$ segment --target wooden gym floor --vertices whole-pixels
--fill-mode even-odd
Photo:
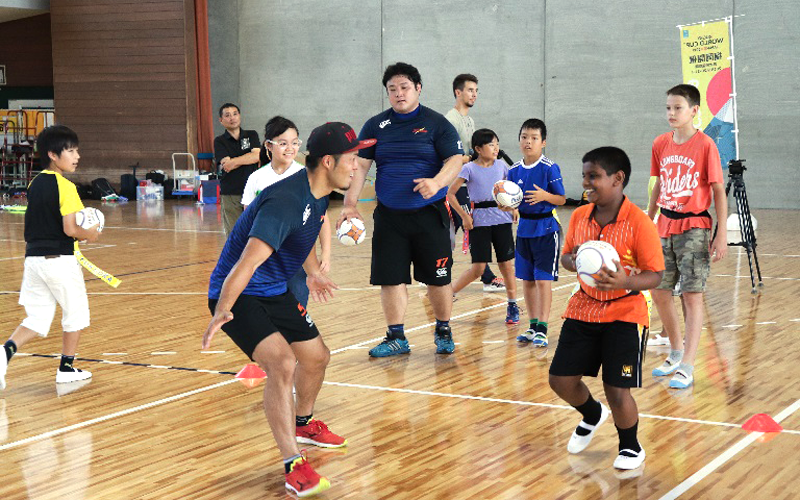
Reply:
[[[787,228],[800,227],[800,212],[759,210],[759,254],[765,286],[761,295],[751,295],[746,255],[735,246],[726,260],[713,267],[706,300],[706,317],[693,390],[676,391],[649,375],[668,347],[648,347],[643,388],[634,392],[641,413],[640,439],[648,454],[640,477],[619,477],[612,467],[618,440],[611,422],[602,427],[590,448],[575,457],[566,452],[567,439],[580,418],[547,387],[547,370],[558,338],[563,310],[576,276],[565,272],[554,287],[550,350],[544,355],[513,340],[524,327],[504,325],[504,294],[485,294],[477,283],[460,294],[453,311],[453,333],[459,345],[454,356],[435,356],[432,340],[432,313],[423,288],[411,286],[406,325],[413,346],[410,356],[369,360],[366,349],[378,342],[385,330],[378,290],[368,285],[370,242],[352,249],[334,242],[332,277],[342,288],[331,303],[309,307],[333,355],[315,413],[351,443],[344,451],[308,449],[310,460],[334,485],[321,499],[597,499],[601,498],[794,499],[800,486],[796,451],[800,445],[800,377],[798,236]],[[209,352],[200,352],[200,339],[209,319],[206,300],[207,281],[224,241],[217,206],[197,207],[189,200],[101,205],[108,225],[99,244],[84,246],[87,258],[124,281],[116,291],[86,273],[93,324],[81,340],[79,366],[95,373],[90,383],[78,388],[56,388],[54,377],[61,343],[59,311],[49,337],[29,342],[9,366],[7,389],[0,394],[1,499],[246,499],[287,498],[279,456],[261,408],[261,386],[250,389],[231,376],[249,361],[222,332]],[[23,216],[0,212],[0,342],[4,341],[24,317],[18,298],[24,255]],[[776,435],[747,434],[740,426],[757,412],[780,419],[785,431]],[[455,273],[463,272],[470,258],[457,253]],[[594,395],[604,401],[601,384],[588,380]],[[360,207],[371,229],[371,204]],[[331,216],[337,217],[342,202],[333,202]],[[661,329],[654,310],[653,330]],[[565,222],[571,211],[559,210]]]

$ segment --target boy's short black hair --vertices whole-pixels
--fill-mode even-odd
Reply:
[[[224,109],[232,107],[236,109],[238,111],[237,112],[241,113],[239,107],[235,104],[229,102],[224,104],[219,108],[219,117],[222,118]]]
[[[319,157],[308,154],[305,160],[305,166],[307,170],[311,172],[315,171],[322,157]],[[342,154],[337,154],[335,155],[330,155],[334,158],[334,162],[337,164]]]
[[[77,134],[71,129],[63,125],[56,124],[44,128],[39,134],[37,138],[37,149],[41,158],[41,164],[43,168],[48,168],[51,162],[48,153],[52,152],[58,156],[66,149],[75,148],[79,146],[79,140]]]
[[[687,84],[679,84],[669,89],[666,93],[667,97],[671,95],[684,97],[688,102],[690,106],[699,106],[701,102],[701,95],[699,90],[695,86]]]
[[[453,84],[453,93],[455,98],[457,90],[463,91],[465,86],[465,82],[474,82],[477,86],[478,82],[477,77],[471,74],[460,74],[455,77]]]
[[[545,124],[542,120],[535,118],[527,119],[522,125],[519,132],[518,141],[521,136],[523,130],[528,129],[536,130],[536,129],[540,130],[542,140],[546,140],[547,133],[547,129]]]
[[[624,172],[623,188],[627,186],[631,173],[631,164],[628,155],[620,148],[609,146],[594,149],[583,156],[582,161],[584,163],[590,162],[600,166],[609,176],[614,174],[619,171]]]
[[[471,139],[472,148],[481,147],[492,142],[493,139],[497,139],[499,142],[499,139],[495,132],[490,129],[486,128],[482,128],[475,131],[472,136]]]
[[[415,87],[422,84],[421,76],[418,70],[412,65],[402,62],[398,62],[388,66],[383,74],[382,83],[384,88],[385,88],[389,80],[396,76],[405,76],[412,81]]]
[[[299,135],[299,131],[296,125],[290,120],[281,116],[274,116],[265,124],[264,140],[271,140],[276,137],[281,135],[289,129],[294,129]]]

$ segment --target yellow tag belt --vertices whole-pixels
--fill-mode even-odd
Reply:
[[[99,268],[88,260],[82,253],[79,248],[79,244],[77,240],[74,243],[74,254],[80,264],[91,273],[112,287],[117,288],[121,282],[121,280],[106,272]]]

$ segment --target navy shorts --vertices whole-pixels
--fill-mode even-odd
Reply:
[[[559,236],[560,230],[550,234],[534,238],[517,237],[515,268],[515,274],[518,279],[529,281],[557,281],[560,255],[560,240]]]

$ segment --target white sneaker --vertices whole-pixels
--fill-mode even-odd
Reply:
[[[5,376],[7,371],[8,364],[8,360],[6,358],[5,349],[0,352],[0,390],[4,390],[6,386]]]
[[[597,424],[593,426],[581,421],[578,425],[578,427],[586,429],[590,431],[589,434],[582,436],[577,434],[577,429],[573,433],[569,441],[567,448],[568,452],[574,454],[579,453],[585,449],[590,443],[598,427],[604,423],[610,414],[610,410],[600,402],[601,408],[601,414],[600,419]]]
[[[75,371],[65,371],[57,370],[56,383],[60,384],[63,383],[68,383],[75,382],[88,379],[92,377],[92,373],[91,372],[75,369]]]
[[[497,292],[504,292],[506,289],[503,278],[497,277],[491,282],[483,285],[483,291],[488,293]]]
[[[56,392],[58,397],[66,396],[91,383],[93,379],[89,378],[87,379],[74,382],[62,383],[57,383],[56,388]]]
[[[652,375],[657,377],[669,375],[673,373],[678,370],[681,361],[671,362],[668,357],[660,366],[652,370]]]
[[[689,374],[685,371],[681,369],[675,371],[675,375],[671,379],[669,383],[669,388],[681,389],[685,389],[693,385],[693,376]]]
[[[629,449],[625,449],[621,450],[618,456],[613,463],[614,469],[631,470],[639,468],[644,462],[646,454],[643,448],[637,453]]]
[[[669,346],[670,342],[668,337],[664,337],[658,334],[654,334],[648,341],[648,346]]]

